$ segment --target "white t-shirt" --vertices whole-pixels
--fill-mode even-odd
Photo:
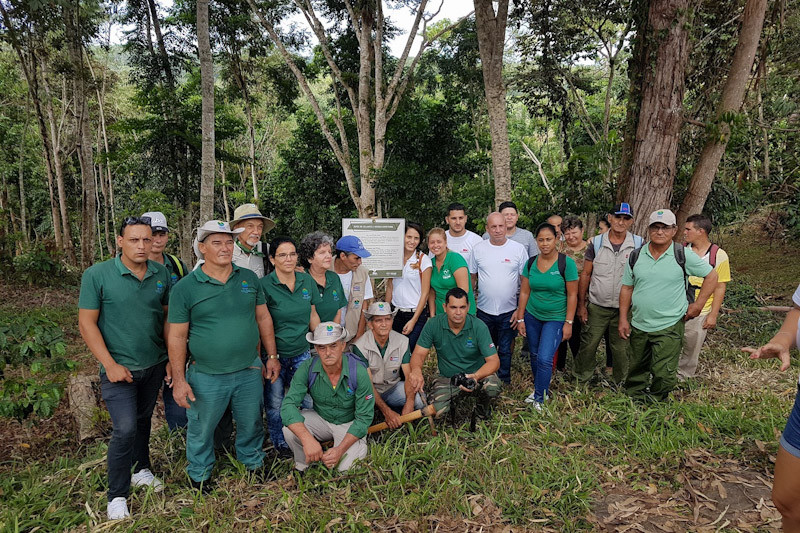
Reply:
[[[447,248],[460,254],[465,260],[469,261],[470,252],[475,245],[482,242],[482,238],[475,233],[468,230],[462,235],[458,237],[452,237],[448,229],[446,232],[447,238]]]
[[[351,284],[352,286],[353,272],[349,271],[344,274],[337,274],[339,277],[343,287],[344,293],[349,299]],[[372,283],[367,282],[365,288],[364,301],[374,298]],[[340,322],[344,327],[345,323],[345,317],[347,310],[347,306],[341,308],[341,318]]]
[[[502,246],[493,246],[489,240],[483,241],[473,247],[468,262],[470,274],[478,274],[477,308],[490,315],[499,315],[517,309],[517,296],[521,275],[528,259],[527,251],[524,246],[508,238]]]
[[[403,266],[402,277],[393,278],[392,304],[397,308],[416,309],[418,305],[421,294],[421,273],[433,267],[431,260],[426,254],[419,254],[419,260],[418,261],[416,251]],[[419,262],[419,268],[415,267]]]

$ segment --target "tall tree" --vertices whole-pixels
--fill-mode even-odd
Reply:
[[[428,14],[424,12],[429,0],[420,0],[416,7],[414,20],[402,53],[392,68],[385,64],[385,52],[387,25],[384,15],[383,0],[344,0],[343,5],[338,1],[322,0],[294,0],[295,6],[311,28],[332,79],[335,111],[326,116],[323,106],[313,92],[308,78],[289,51],[286,37],[279,34],[275,24],[286,14],[262,8],[253,0],[247,0],[249,4],[295,77],[304,96],[308,99],[325,137],[344,173],[351,198],[360,216],[367,217],[376,214],[375,181],[379,170],[383,168],[386,156],[386,135],[388,124],[396,112],[419,60],[430,44],[465,18],[431,35],[426,31],[428,23],[439,13]],[[334,47],[336,34],[356,37],[358,59],[356,72],[349,72],[345,66],[346,60]],[[350,142],[346,129],[347,112],[343,105],[342,96],[346,96],[355,122],[357,137],[358,171],[352,166]],[[415,57],[408,64],[411,49],[418,34],[422,35],[422,41]],[[319,14],[324,13],[336,22],[331,29],[325,29]],[[335,136],[328,122],[328,118],[332,119],[336,132]]]
[[[680,130],[683,123],[683,99],[685,87],[685,72],[688,59],[689,0],[635,0],[636,33],[633,56],[630,63],[630,85],[625,139],[623,144],[622,165],[618,189],[618,199],[628,201],[639,215],[635,230],[641,234],[647,227],[647,215],[656,209],[669,207],[677,169],[676,164]]]
[[[505,85],[503,79],[503,59],[509,0],[499,0],[497,10],[494,9],[492,0],[474,0],[476,26],[483,76],[492,145],[492,162],[495,190],[495,205],[511,199],[511,180],[510,151],[508,134]]]
[[[201,120],[202,136],[201,145],[202,149],[201,162],[200,209],[200,218],[202,222],[213,218],[215,165],[215,132],[213,56],[211,50],[209,23],[209,0],[197,0],[197,34],[201,79],[202,116]]]
[[[708,128],[707,138],[692,176],[689,187],[677,215],[679,226],[683,224],[688,216],[702,211],[709,194],[721,159],[730,137],[730,120],[741,108],[757,51],[766,13],[767,0],[747,0],[742,16],[742,22],[737,43],[730,66],[730,70],[721,94],[713,125]]]

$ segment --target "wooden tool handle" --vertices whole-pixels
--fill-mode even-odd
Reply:
[[[430,404],[421,409],[416,410],[410,413],[400,416],[401,424],[419,419],[423,417],[433,416],[436,414],[436,410],[433,404]],[[367,432],[371,434],[388,428],[386,421],[369,427]]]

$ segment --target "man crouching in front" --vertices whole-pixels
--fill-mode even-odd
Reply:
[[[347,331],[340,325],[333,322],[323,322],[307,335],[307,341],[316,345],[317,355],[303,363],[295,373],[281,408],[285,439],[294,454],[295,468],[299,471],[305,471],[311,462],[320,461],[329,468],[338,467],[339,472],[348,470],[356,460],[367,457],[366,434],[373,417],[375,403],[371,380],[366,367],[360,359],[351,353],[343,353],[346,345]],[[313,408],[301,410],[300,406],[306,394],[310,395],[313,401]],[[323,452],[320,442],[333,440],[334,446]]]

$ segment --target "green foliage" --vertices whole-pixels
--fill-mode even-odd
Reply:
[[[63,266],[59,260],[59,256],[51,251],[47,250],[43,243],[35,243],[24,252],[14,257],[13,262],[16,277],[30,285],[57,285],[63,283],[62,274],[65,272]]]
[[[32,378],[21,380],[13,378],[2,380],[2,388],[0,388],[0,417],[13,418],[20,420],[27,418],[32,414],[42,418],[48,418],[53,415],[63,395],[63,387],[59,384],[48,381],[42,381]]]

